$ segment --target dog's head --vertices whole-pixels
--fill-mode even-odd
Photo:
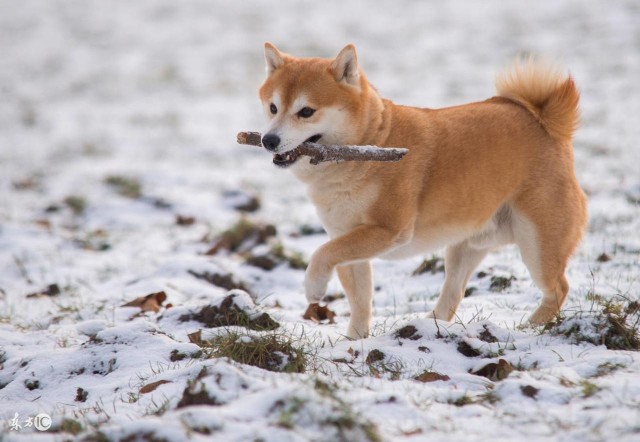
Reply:
[[[320,142],[324,144],[345,144],[354,143],[354,119],[360,107],[362,89],[364,80],[358,68],[355,47],[351,45],[345,46],[335,59],[307,58],[296,58],[280,52],[272,43],[265,43],[265,54],[267,77],[259,91],[268,125],[262,139],[263,146],[274,154],[273,163],[281,167],[288,167],[297,161],[296,147],[306,141]]]

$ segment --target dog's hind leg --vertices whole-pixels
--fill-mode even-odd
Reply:
[[[341,283],[345,291],[350,307],[351,315],[349,325],[347,331],[347,337],[354,339],[360,339],[368,336],[371,321],[372,307],[373,283],[371,265],[369,261],[356,263],[337,267],[337,272]]]
[[[565,270],[570,256],[580,238],[585,221],[585,210],[578,207],[582,201],[578,200],[573,211],[570,204],[565,205],[555,213],[562,213],[562,216],[539,216],[541,211],[529,210],[527,214],[523,211],[517,211],[513,217],[513,228],[515,240],[519,247],[523,260],[529,271],[535,284],[543,293],[541,304],[528,320],[533,324],[538,325],[543,324],[553,319],[560,310],[567,296],[569,289],[569,285],[565,276]]]
[[[431,315],[437,319],[449,321],[453,318],[458,307],[464,295],[464,290],[473,271],[486,255],[490,249],[472,247],[467,241],[447,247],[445,254],[445,281],[436,305]]]

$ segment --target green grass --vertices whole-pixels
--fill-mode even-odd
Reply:
[[[291,337],[283,333],[272,332],[260,335],[250,335],[245,332],[229,331],[202,343],[203,355],[207,358],[216,358],[225,357],[242,364],[247,364],[267,370],[276,372],[293,373],[304,373],[307,361],[307,355],[304,348],[293,341]]]

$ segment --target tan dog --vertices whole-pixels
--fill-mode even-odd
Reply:
[[[348,298],[352,313],[346,336],[353,338],[366,337],[370,327],[372,304],[372,258],[399,259],[445,247],[445,282],[431,317],[448,321],[452,320],[473,270],[488,252],[498,246],[515,242],[533,279],[543,293],[542,303],[529,319],[534,325],[550,321],[561,308],[569,289],[564,273],[569,258],[580,239],[586,223],[586,199],[574,175],[572,137],[577,124],[579,94],[572,79],[550,67],[530,60],[517,65],[497,79],[497,97],[481,102],[441,109],[428,109],[400,106],[381,98],[358,67],[354,45],[347,45],[335,59],[297,58],[279,52],[271,43],[264,44],[268,75],[259,92],[269,124],[262,144],[274,154],[274,164],[289,168],[305,186],[331,239],[313,254],[305,277],[305,291],[308,302],[320,302],[335,268]],[[313,165],[294,151],[305,139],[327,144],[392,146],[409,148],[409,154],[399,163],[350,162]]]

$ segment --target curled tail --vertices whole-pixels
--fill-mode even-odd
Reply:
[[[551,137],[562,143],[570,142],[579,122],[579,113],[578,109],[579,93],[571,76],[565,75],[556,67],[550,64],[530,58],[519,62],[497,76],[496,83],[497,95],[516,101],[526,108],[539,122]]]

